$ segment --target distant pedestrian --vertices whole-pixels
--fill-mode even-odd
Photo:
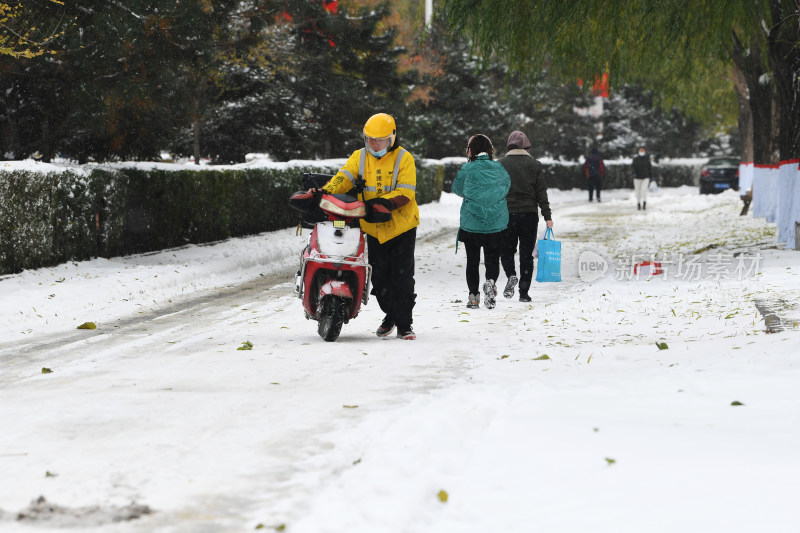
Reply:
[[[649,156],[647,155],[645,147],[641,146],[638,151],[638,155],[633,158],[632,163],[632,170],[634,189],[637,202],[637,210],[646,210],[646,204],[647,194],[652,175],[652,165]]]
[[[589,156],[587,157],[583,167],[583,172],[588,181],[589,199],[590,203],[593,199],[593,192],[596,192],[597,201],[601,202],[600,194],[602,182],[605,172],[604,162],[596,147],[593,147]]]
[[[553,228],[545,178],[542,164],[528,153],[532,145],[522,131],[514,131],[508,136],[506,156],[497,160],[510,175],[511,183],[506,199],[509,213],[509,224],[503,235],[503,243],[500,257],[502,266],[508,280],[503,293],[505,298],[513,298],[515,285],[519,282],[519,301],[530,302],[529,290],[533,275],[533,252],[536,242],[539,218],[538,214],[539,208],[548,228]],[[515,266],[515,255],[519,247],[520,275],[518,279]]]
[[[479,270],[481,249],[483,249],[485,269],[485,282],[483,286],[486,308],[495,308],[496,282],[499,274],[500,246],[502,233],[507,227],[509,218],[506,198],[510,185],[510,178],[503,166],[493,159],[494,148],[489,138],[478,133],[469,139],[467,149],[468,162],[462,166],[452,184],[452,192],[463,198],[460,214],[460,227],[457,239],[464,242],[467,256],[466,277],[469,292],[467,308],[478,308],[480,300],[479,288],[480,276]]]

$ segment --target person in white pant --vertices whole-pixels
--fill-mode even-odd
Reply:
[[[634,157],[632,161],[632,170],[634,189],[637,202],[637,210],[646,210],[646,202],[649,185],[652,175],[652,165],[648,155],[646,153],[645,147],[639,147],[638,156]]]

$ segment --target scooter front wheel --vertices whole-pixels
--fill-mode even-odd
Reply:
[[[347,305],[346,300],[339,296],[333,295],[329,295],[322,298],[319,305],[317,314],[318,324],[318,333],[325,341],[330,342],[335,341],[339,335],[344,322]]]

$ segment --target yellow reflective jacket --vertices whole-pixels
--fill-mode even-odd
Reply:
[[[409,202],[393,211],[391,220],[384,223],[369,223],[362,219],[360,223],[363,231],[383,243],[419,225],[419,209],[415,198],[416,184],[416,170],[413,156],[401,147],[399,147],[379,159],[362,148],[351,155],[345,164],[323,188],[331,194],[345,193],[355,186],[357,178],[361,176],[366,181],[363,196],[364,201],[380,197],[388,200],[400,196],[409,198]]]

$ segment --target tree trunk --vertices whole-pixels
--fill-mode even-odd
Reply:
[[[785,160],[800,157],[800,15],[798,2],[793,1],[794,6],[790,6],[787,0],[770,0],[770,9],[773,23],[768,36],[769,62],[776,88],[776,94],[780,124],[779,143],[780,159]]]
[[[44,116],[42,119],[42,148],[40,152],[42,161],[48,163],[52,162],[52,142],[48,117]]]
[[[196,166],[200,164],[200,128],[199,119],[195,118],[193,122],[193,154]]]
[[[10,120],[5,120],[3,127],[2,136],[3,142],[0,142],[0,160],[4,160],[8,157],[14,159],[18,157],[16,143],[16,134],[14,121]],[[7,118],[10,114],[6,114]]]
[[[740,134],[741,144],[739,151],[740,160],[747,162],[754,162],[753,147],[753,120],[749,100],[749,93],[744,73],[738,67],[734,67],[731,77],[736,91],[739,111],[738,118],[738,125]]]
[[[773,160],[777,162],[783,159],[780,155],[780,143],[781,121],[781,110],[776,94],[773,94],[772,105],[772,117],[771,121],[772,125],[772,130],[770,136],[770,142],[769,149],[771,154],[773,154]]]
[[[193,154],[196,166],[200,164],[200,127],[199,106],[199,102],[197,98],[194,101],[193,133]]]
[[[773,148],[773,109],[774,90],[772,84],[768,80],[767,71],[761,59],[761,46],[753,39],[746,50],[734,33],[734,47],[732,55],[734,63],[744,77],[748,92],[752,126],[753,161],[757,164],[768,164],[775,163],[775,154]]]

